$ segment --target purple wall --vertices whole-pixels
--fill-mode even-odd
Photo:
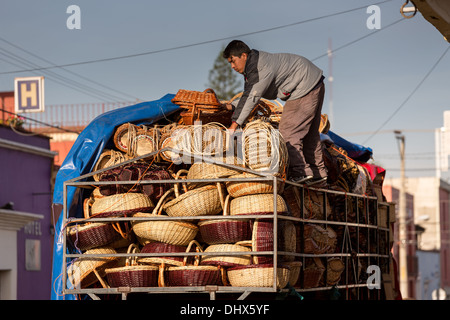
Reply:
[[[0,147],[0,207],[10,201],[14,203],[14,210],[41,215],[45,217],[20,230],[17,235],[17,247],[18,253],[17,272],[18,276],[17,295],[17,300],[35,300],[50,299],[53,239],[51,231],[51,206],[52,194],[51,183],[53,158]],[[15,132],[8,127],[0,125],[0,139],[12,141],[50,150],[49,138],[40,135],[30,136],[21,135]],[[40,270],[26,270],[26,242],[39,243],[40,249]]]

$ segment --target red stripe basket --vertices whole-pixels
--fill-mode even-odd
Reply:
[[[159,268],[160,267],[147,265],[140,265],[135,261],[137,260],[136,256],[127,257],[126,262],[124,267],[112,268],[105,270],[107,281],[111,287],[154,287],[158,286]],[[127,253],[139,253],[139,249],[135,244],[131,244],[128,249]]]
[[[116,240],[122,237],[115,230],[112,224],[108,223],[97,222],[95,223],[89,222],[79,225],[75,225],[68,228],[68,234],[72,245],[77,249],[81,251],[85,251],[92,248],[101,247],[111,243]],[[93,201],[90,197],[84,200],[84,207],[83,209],[85,218],[89,218],[90,206]]]
[[[200,261],[200,257],[196,255],[194,265],[187,265],[187,260],[188,256],[185,256],[183,262],[183,266],[177,266],[167,267],[163,264],[161,265],[160,270],[159,284],[163,287],[166,286],[181,286],[186,287],[195,286],[220,285],[222,277],[224,274],[221,268],[217,266],[205,266],[199,265]],[[187,251],[190,251],[191,245],[196,244],[196,251],[202,251],[200,244],[194,240],[189,245]]]
[[[166,243],[160,242],[149,242],[141,249],[141,253],[181,253],[186,252],[187,246],[174,245]],[[142,257],[138,259],[138,263],[152,264],[159,265],[163,263],[167,265],[182,266],[184,258],[183,256],[155,256],[153,257]]]
[[[249,219],[215,219],[211,220],[207,220],[199,221],[198,226],[203,241],[209,245],[218,244],[236,243],[237,242],[246,240],[250,240],[252,236],[251,223]],[[224,202],[223,216],[229,216],[229,201],[230,197],[228,194]]]

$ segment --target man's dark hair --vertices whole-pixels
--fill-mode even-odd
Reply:
[[[241,53],[245,53],[249,54],[251,50],[245,43],[239,40],[232,40],[227,46],[224,50],[223,52],[223,56],[226,60],[232,56],[240,57],[243,54]]]

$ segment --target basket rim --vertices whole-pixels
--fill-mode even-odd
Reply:
[[[228,271],[238,270],[243,269],[258,269],[273,268],[274,265],[272,264],[249,264],[251,265],[246,265],[233,267],[228,269]],[[277,267],[277,269],[282,268],[290,270],[290,266],[283,264],[278,264]]]

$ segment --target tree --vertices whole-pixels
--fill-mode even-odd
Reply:
[[[210,83],[206,87],[213,89],[219,99],[224,100],[229,100],[239,93],[242,87],[242,81],[238,78],[239,74],[234,71],[230,66],[227,60],[223,58],[223,54],[224,46],[215,60],[213,67],[209,72],[208,79]]]

